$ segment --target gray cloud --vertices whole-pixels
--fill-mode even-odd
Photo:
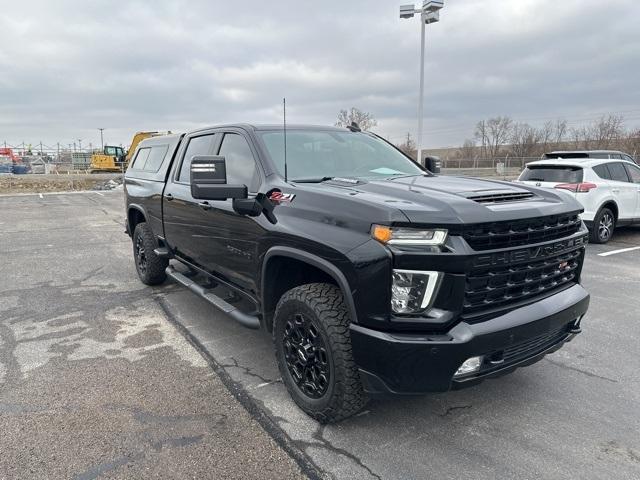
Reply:
[[[332,124],[339,109],[354,106],[373,112],[379,119],[378,132],[397,140],[410,130],[415,135],[419,44],[419,21],[398,19],[398,1],[255,1],[235,2],[189,1],[25,0],[4,5],[0,25],[0,142],[46,142],[99,141],[98,127],[105,127],[108,141],[126,144],[135,130],[154,129],[180,131],[204,125],[235,121],[280,122],[282,96],[287,97],[290,122]],[[429,146],[454,145],[471,135],[476,120],[502,113],[536,124],[550,118],[563,117],[576,124],[606,112],[625,113],[628,125],[640,124],[640,5],[634,0],[609,0],[603,9],[601,0],[494,0],[490,1],[448,0],[439,23],[427,28],[427,87],[425,135]]]

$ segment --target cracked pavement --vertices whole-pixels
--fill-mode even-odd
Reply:
[[[0,479],[66,478],[84,480],[99,478],[306,478],[300,467],[231,393],[207,361],[167,319],[157,297],[165,294],[140,284],[130,259],[130,241],[123,232],[123,193],[88,194],[0,197],[0,378]],[[166,292],[176,287],[167,284]]]
[[[122,197],[112,192],[86,200],[80,213],[53,215],[40,212],[42,200],[21,197],[18,212],[7,214],[7,199],[0,199],[3,257],[0,296],[0,427],[5,434],[0,439],[0,478],[46,478],[149,477],[284,478],[301,475],[299,468],[254,420],[262,415],[280,429],[271,435],[298,449],[326,478],[357,479],[454,478],[458,479],[539,478],[640,479],[640,361],[636,355],[639,336],[640,250],[602,258],[596,254],[638,244],[640,229],[622,229],[609,246],[589,245],[583,279],[592,296],[591,309],[583,323],[584,333],[557,352],[534,365],[466,390],[428,396],[374,399],[358,416],[336,425],[320,426],[301,412],[289,398],[276,368],[271,339],[267,334],[243,328],[188,291],[170,283],[150,289],[137,282],[127,237],[121,233]],[[239,404],[231,404],[220,391],[219,376],[236,395],[248,396],[258,407],[253,420]],[[35,222],[48,226],[34,232],[24,227]],[[250,455],[244,464],[232,463],[239,455]],[[261,447],[254,451],[251,438],[259,438]],[[252,468],[245,476],[233,468]],[[212,474],[222,461],[220,473]]]

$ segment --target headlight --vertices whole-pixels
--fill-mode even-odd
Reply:
[[[372,237],[384,244],[397,245],[418,245],[439,246],[445,243],[447,236],[447,230],[443,229],[420,229],[396,227],[391,227],[380,225],[373,225],[371,233]]]
[[[439,272],[425,271],[397,270],[394,269],[392,275],[392,291],[391,304],[392,310],[396,313],[404,314],[413,313],[423,310],[429,306],[433,297],[440,274]]]

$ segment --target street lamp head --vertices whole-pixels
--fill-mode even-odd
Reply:
[[[444,6],[444,0],[425,0],[423,3],[422,11],[426,13],[431,13],[436,12],[443,8]]]
[[[439,21],[439,11],[434,11],[436,12],[431,12],[424,15],[424,19],[426,25],[430,24],[435,23]]]
[[[400,18],[412,18],[415,14],[415,5],[413,4],[410,4],[406,5],[401,5],[400,8]]]

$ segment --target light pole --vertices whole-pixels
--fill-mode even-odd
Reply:
[[[98,128],[99,132],[100,130],[101,140],[101,151],[104,152],[104,147],[103,134],[104,128]]]
[[[439,11],[444,7],[444,0],[425,0],[421,8],[416,9],[414,4],[400,6],[400,18],[410,18],[419,13],[421,21],[421,42],[420,65],[420,86],[418,114],[417,151],[417,161],[423,165],[422,156],[422,139],[424,107],[424,69],[425,47],[425,26],[428,24],[439,22]]]

